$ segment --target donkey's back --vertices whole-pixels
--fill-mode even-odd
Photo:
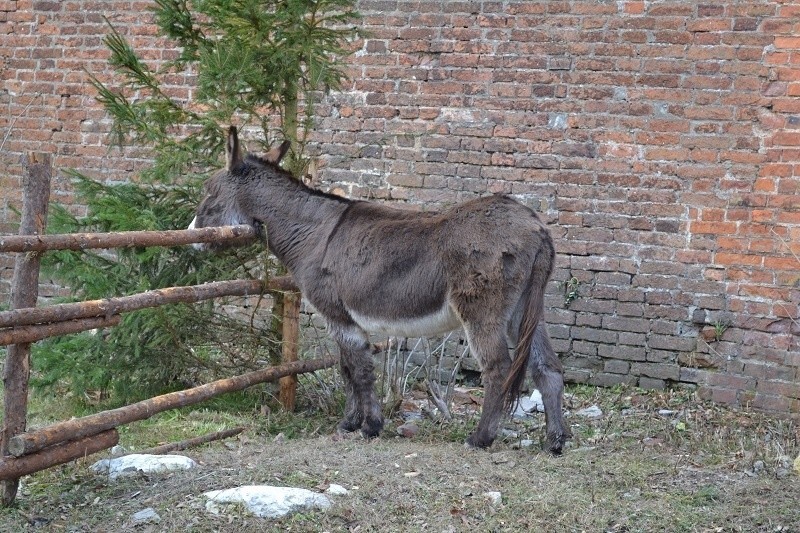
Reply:
[[[549,232],[533,211],[508,197],[496,195],[473,200],[442,212],[423,212],[389,207],[369,202],[354,202],[341,214],[326,243],[319,261],[307,272],[299,273],[307,290],[310,301],[324,313],[329,303],[341,304],[356,323],[369,332],[401,336],[423,336],[446,332],[459,327],[464,319],[471,315],[470,304],[478,301],[483,313],[496,313],[498,322],[508,322],[513,311],[511,300],[518,299],[530,275],[535,256],[542,247],[551,248]]]

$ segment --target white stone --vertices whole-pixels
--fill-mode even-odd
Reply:
[[[538,412],[544,413],[545,410],[541,394],[539,390],[534,389],[530,396],[523,396],[519,398],[516,409],[512,416],[519,418],[523,418],[533,413]]]
[[[340,485],[331,483],[326,491],[328,494],[335,495],[346,495],[350,492],[346,488]]]
[[[502,496],[501,492],[497,491],[488,491],[483,493],[484,498],[486,498],[492,506],[496,506],[502,504]]]
[[[588,418],[599,418],[603,416],[602,410],[596,405],[591,406],[583,409],[578,410],[575,414]]]
[[[206,508],[210,513],[219,514],[221,510],[220,504],[241,504],[255,516],[265,518],[278,518],[295,512],[314,509],[328,509],[331,505],[331,501],[324,495],[306,489],[287,487],[279,487],[263,485],[251,485],[229,489],[210,491],[203,494],[207,499]]]
[[[133,525],[137,525],[153,523],[159,523],[161,520],[161,518],[156,511],[152,508],[148,507],[134,514],[132,518]]]
[[[141,473],[148,474],[190,469],[198,466],[195,461],[185,456],[175,455],[130,454],[121,457],[101,460],[91,465],[90,469],[97,474],[107,473],[110,481],[115,480],[119,477],[132,476]]]
[[[115,445],[110,449],[110,453],[114,456],[119,456],[123,455],[127,453],[127,451],[123,446],[119,445]]]

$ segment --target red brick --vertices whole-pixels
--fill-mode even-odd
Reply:
[[[690,225],[690,232],[696,234],[735,234],[739,225],[735,222],[726,222],[716,221],[712,222],[696,221],[692,221]]]
[[[765,267],[770,268],[773,266],[766,264],[768,258],[763,258],[758,255],[752,255],[728,253],[724,253],[720,252],[715,254],[714,261],[715,264],[726,266],[726,265],[739,266],[747,265],[750,266],[761,266],[763,262]]]
[[[798,262],[795,257],[772,257],[768,256],[763,259],[764,268],[767,268],[777,270],[795,270],[799,268]]]
[[[775,38],[774,43],[775,48],[780,49],[800,49],[800,37],[790,36],[779,36]]]

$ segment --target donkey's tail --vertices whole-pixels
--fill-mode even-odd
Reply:
[[[503,387],[503,393],[505,408],[510,412],[515,408],[525,377],[534,342],[534,335],[544,333],[544,330],[537,327],[544,314],[544,300],[546,285],[554,269],[555,250],[552,238],[547,230],[542,228],[543,236],[540,247],[536,254],[528,281],[522,296],[524,303],[517,344],[511,368]]]

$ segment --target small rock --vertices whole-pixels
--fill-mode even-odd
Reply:
[[[528,417],[534,413],[539,412],[544,412],[544,406],[541,394],[538,390],[534,390],[530,396],[524,396],[520,397],[517,403],[516,408],[513,414],[514,418],[523,418]]]
[[[759,460],[753,463],[753,472],[756,474],[760,474],[764,471],[765,467],[765,463],[763,461]]]
[[[676,411],[672,410],[664,409],[658,410],[658,414],[665,417],[672,416],[676,414]]]
[[[638,488],[634,488],[629,491],[623,494],[623,498],[631,500],[639,499],[641,496],[641,489]]]
[[[405,422],[413,421],[417,421],[425,419],[422,412],[418,411],[404,411],[400,414]]]
[[[535,410],[543,413],[545,412],[545,408],[540,390],[534,389],[529,398],[528,397],[528,401],[531,406],[531,410]]]
[[[160,523],[161,519],[157,512],[152,508],[146,508],[132,515],[132,524],[135,526],[147,524],[155,524]]]
[[[499,506],[502,502],[502,496],[501,492],[497,491],[488,491],[483,493],[483,497],[487,499],[492,506]]]
[[[273,442],[277,444],[281,444],[285,443],[287,439],[286,438],[285,434],[283,432],[279,432],[273,439]]]
[[[125,454],[128,452],[127,451],[123,446],[119,445],[114,445],[110,450],[111,455],[117,457],[115,456],[120,456]]]
[[[417,425],[411,422],[407,422],[397,427],[397,434],[403,437],[408,438],[413,438],[418,433],[419,429]]]
[[[346,495],[350,492],[346,488],[340,485],[331,483],[328,488],[325,492],[332,495]]]
[[[582,416],[588,418],[599,418],[603,416],[602,410],[596,405],[592,405],[592,406],[579,410],[575,413],[579,416]]]

